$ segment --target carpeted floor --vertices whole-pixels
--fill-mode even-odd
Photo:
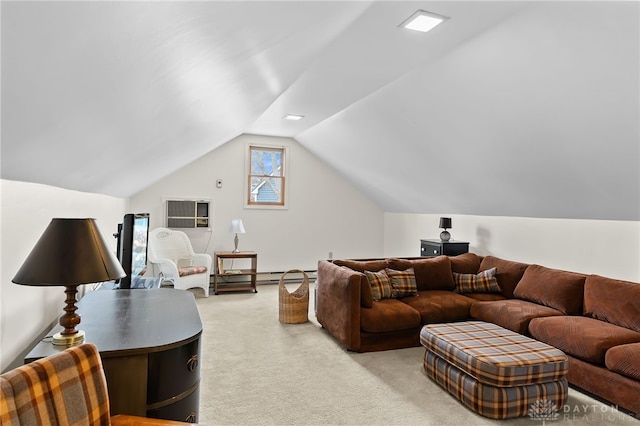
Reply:
[[[203,325],[200,400],[200,423],[212,425],[464,425],[542,425],[544,421],[527,417],[502,421],[495,421],[476,415],[427,378],[422,369],[423,347],[361,354],[346,351],[316,323],[313,311],[313,287],[311,291],[309,322],[302,324],[281,324],[278,320],[278,285],[258,286],[259,293],[227,293],[204,298],[201,290],[194,290]],[[549,425],[640,425],[639,421],[570,388],[568,404],[559,411],[557,419],[545,421]],[[295,290],[296,285],[288,284],[289,291]]]

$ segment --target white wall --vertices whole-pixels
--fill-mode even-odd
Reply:
[[[491,255],[511,260],[540,264],[549,267],[585,273],[591,273],[640,283],[640,221],[615,221],[476,216],[464,215],[440,215],[385,213],[384,226],[385,256],[418,256],[420,252],[420,239],[438,239],[441,231],[438,227],[440,216],[452,217],[453,227],[450,231],[452,238],[470,242],[470,250],[480,255]]]
[[[293,139],[243,134],[130,198],[130,212],[147,212],[151,214],[151,229],[164,225],[165,216],[163,199],[172,197],[213,199],[213,232],[194,230],[188,232],[195,250],[211,254],[215,251],[233,250],[233,235],[227,231],[232,218],[241,218],[248,233],[240,235],[239,250],[253,250],[258,252],[258,270],[263,272],[293,269],[315,270],[319,259],[327,258],[329,250],[336,257],[358,257],[381,256],[383,251],[383,211]],[[243,204],[245,163],[245,152],[249,143],[287,146],[289,151],[289,166],[287,178],[289,183],[288,206],[287,210],[245,209]],[[215,184],[216,179],[222,179],[223,187],[218,189]]]
[[[117,228],[117,224],[121,222],[126,208],[126,200],[107,196],[72,191],[44,185],[5,180],[0,180],[1,206],[1,220],[0,309],[0,371],[3,371],[24,355],[36,337],[46,330],[61,315],[65,297],[63,287],[46,288],[17,285],[10,282],[50,222],[53,217],[95,217],[100,230],[115,252],[116,240],[110,236]]]

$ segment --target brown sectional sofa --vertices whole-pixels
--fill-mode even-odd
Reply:
[[[475,319],[493,323],[557,347],[568,355],[570,363],[568,378],[569,383],[640,416],[640,284],[511,261],[491,256],[484,257],[468,253],[454,257],[348,260],[320,261],[318,265],[317,294],[317,318],[321,325],[349,350],[364,352],[419,346],[419,333],[424,324],[461,321]],[[412,267],[415,278],[415,295],[375,300],[371,285],[364,271],[396,270],[405,271]],[[470,278],[484,271],[494,272],[498,287],[491,292],[459,292],[459,279]]]

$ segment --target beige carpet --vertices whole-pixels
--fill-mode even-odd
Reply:
[[[200,400],[200,422],[212,425],[399,425],[542,425],[543,421],[526,417],[504,421],[494,421],[477,415],[463,406],[425,376],[422,367],[423,348],[416,348],[361,354],[347,352],[315,322],[313,311],[313,288],[311,290],[309,323],[282,325],[278,320],[278,285],[258,286],[259,293],[230,293],[203,297],[201,290],[194,290],[203,324]],[[547,420],[546,425],[640,425],[639,421],[572,389],[571,388],[568,403],[558,414],[557,420]],[[296,286],[291,284],[289,288],[292,292]]]

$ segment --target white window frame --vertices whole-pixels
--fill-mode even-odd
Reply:
[[[290,163],[289,148],[287,145],[274,145],[263,143],[247,143],[245,152],[244,195],[244,209],[288,209],[289,190],[288,190],[290,177],[289,174],[289,161]],[[250,183],[251,161],[251,150],[261,148],[268,150],[282,150],[282,160],[285,164],[281,170],[281,176],[283,180],[283,186],[282,191],[283,203],[256,203],[250,202]]]

